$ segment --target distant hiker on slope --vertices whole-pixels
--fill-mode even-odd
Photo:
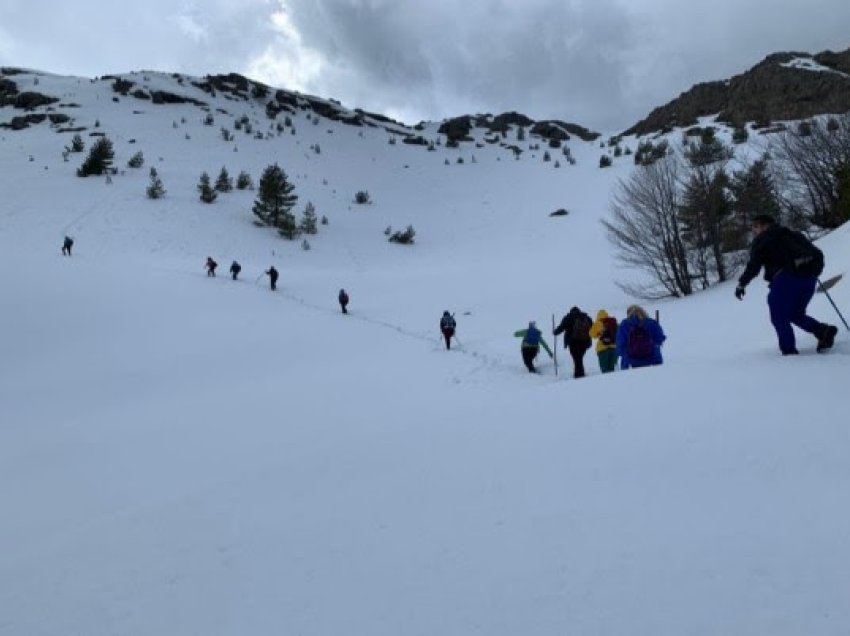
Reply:
[[[231,265],[229,270],[232,276],[232,280],[237,280],[238,276],[241,271],[241,266],[238,262],[234,260]]]
[[[270,269],[264,273],[270,277],[270,286],[272,291],[276,290],[276,283],[278,279],[279,274],[275,267],[271,265]]]
[[[455,333],[456,326],[456,322],[454,318],[448,310],[444,311],[439,323],[440,329],[446,345],[446,349],[450,350],[450,342]]]
[[[736,287],[735,296],[742,301],[748,284],[764,266],[764,279],[769,283],[768,302],[771,320],[777,335],[780,352],[784,355],[798,355],[792,324],[817,337],[817,352],[824,352],[832,347],[838,331],[837,327],[820,322],[806,314],[806,309],[814,294],[818,277],[824,269],[824,254],[802,234],[779,225],[770,215],[756,215],[751,223],[755,237],[751,245],[749,261]]]
[[[206,267],[208,277],[215,277],[215,271],[218,264],[210,257],[208,257],[205,264],[205,269]]]
[[[71,256],[71,252],[72,248],[74,242],[72,238],[65,235],[62,248],[62,254],[67,256]]]
[[[609,316],[606,310],[600,309],[597,313],[596,320],[590,330],[590,337],[597,339],[596,350],[599,361],[599,366],[602,373],[608,373],[616,370],[617,355],[616,344],[618,324],[616,318]]]
[[[347,306],[349,302],[349,297],[347,293],[344,289],[340,289],[338,296],[338,301],[340,305],[343,314],[347,314]]]
[[[621,360],[621,368],[625,369],[656,365],[661,365],[663,361],[661,347],[666,337],[659,323],[648,317],[644,309],[637,305],[632,305],[627,310],[627,318],[621,322],[617,334],[616,351]]]
[[[564,316],[560,324],[553,332],[554,337],[564,332],[564,347],[569,350],[574,363],[574,378],[580,378],[585,376],[583,360],[585,354],[592,344],[590,333],[593,322],[589,316],[574,305],[568,314]]]
[[[539,329],[537,329],[535,321],[530,321],[527,329],[519,330],[514,333],[514,337],[522,337],[521,350],[523,362],[530,373],[538,373],[533,363],[539,352],[540,345],[544,348],[552,359],[553,353],[543,338]]]

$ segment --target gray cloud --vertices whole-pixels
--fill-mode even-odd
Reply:
[[[198,74],[236,70],[277,85],[339,99],[346,104],[399,116],[408,121],[439,118],[469,112],[519,110],[536,118],[555,117],[610,131],[624,128],[698,81],[724,78],[742,71],[773,51],[839,49],[849,47],[850,4],[843,0],[813,0],[782,7],[772,0],[736,0],[692,1],[683,6],[680,0],[331,0],[148,0],[144,3],[108,3],[85,0],[61,3],[45,0],[5,0],[0,6],[0,63],[89,76],[144,68]]]

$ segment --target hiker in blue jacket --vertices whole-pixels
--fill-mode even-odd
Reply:
[[[621,360],[621,368],[625,369],[656,365],[661,365],[663,361],[661,347],[666,337],[659,323],[648,317],[645,310],[637,305],[632,305],[627,310],[627,318],[621,322],[617,332],[617,353]]]
[[[533,363],[539,352],[541,345],[552,359],[553,353],[543,338],[541,332],[536,326],[536,321],[530,321],[527,329],[518,330],[514,334],[515,337],[522,338],[521,351],[523,362],[530,373],[539,373]]]

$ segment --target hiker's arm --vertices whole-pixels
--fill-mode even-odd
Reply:
[[[553,355],[552,351],[544,339],[541,336],[540,342],[541,346],[546,350],[550,357],[554,356]]]

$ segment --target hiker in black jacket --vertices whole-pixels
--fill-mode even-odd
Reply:
[[[270,266],[270,269],[264,273],[270,277],[270,287],[272,291],[276,290],[276,284],[279,276],[278,272],[274,266]]]
[[[456,322],[452,314],[447,310],[445,310],[440,320],[440,330],[443,336],[447,350],[450,349],[451,338],[454,336],[456,327]]]
[[[747,284],[764,268],[764,278],[769,283],[768,302],[771,320],[777,334],[780,350],[783,355],[798,354],[792,324],[803,330],[812,334],[818,339],[817,351],[822,352],[832,347],[837,333],[837,327],[820,322],[806,314],[806,309],[814,294],[818,278],[824,267],[823,253],[802,234],[780,225],[769,215],[757,215],[752,221],[752,229],[755,236],[751,246],[749,262],[739,280],[734,296],[743,301]]]
[[[62,250],[62,254],[67,256],[71,256],[71,252],[74,242],[72,238],[66,235],[63,242]]]
[[[590,333],[593,322],[589,315],[583,312],[577,307],[573,306],[568,314],[564,316],[558,327],[552,333],[556,336],[564,332],[564,347],[568,349],[574,363],[574,378],[580,378],[585,376],[583,360],[585,354],[592,344]]]
[[[241,271],[241,266],[238,262],[234,260],[229,270],[231,274],[234,281],[238,279],[238,276]]]

